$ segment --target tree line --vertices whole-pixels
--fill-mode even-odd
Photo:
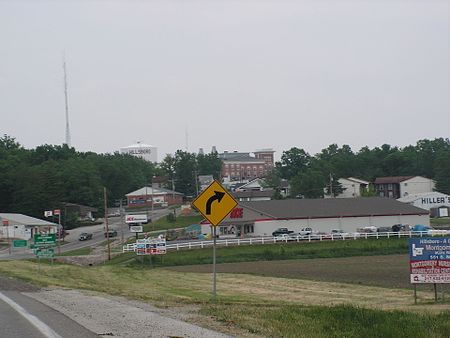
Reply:
[[[186,195],[194,195],[196,190],[194,174],[213,174],[215,178],[220,178],[221,162],[216,153],[203,155],[193,154],[179,150],[173,155],[167,155],[159,166],[139,158],[125,154],[99,154],[92,152],[79,152],[66,145],[45,145],[39,146],[34,149],[26,149],[22,146],[11,136],[5,135],[0,139],[0,212],[8,212],[21,213],[42,218],[44,210],[62,209],[63,203],[74,203],[94,207],[99,210],[98,216],[102,215],[104,208],[103,189],[107,189],[108,205],[112,206],[126,194],[146,185],[150,186],[155,176],[166,178],[165,183],[166,187],[180,192]]]
[[[134,156],[116,153],[112,154],[99,154],[92,152],[79,152],[65,145],[44,145],[31,149],[25,149],[12,137],[5,135],[0,138],[0,212],[16,212],[42,218],[43,211],[61,208],[63,202],[82,204],[98,208],[100,216],[103,211],[103,188],[106,187],[109,207],[130,192],[146,185],[150,186],[155,176],[165,178],[165,187],[182,193],[186,196],[197,196],[197,175],[212,175],[219,180],[221,176],[222,161],[217,153],[197,154],[179,150],[166,156],[160,164],[156,165]],[[450,139],[437,138],[433,140],[419,140],[416,145],[402,148],[394,147],[386,144],[372,149],[365,147],[355,152],[347,145],[340,146],[333,144],[312,156],[303,149],[295,147],[283,152],[280,161],[276,162],[274,169],[266,179],[266,185],[277,188],[282,178],[291,183],[291,197],[319,198],[324,196],[324,188],[339,193],[338,177],[355,177],[372,182],[376,177],[418,175],[434,179],[438,191],[450,194]]]
[[[432,140],[420,140],[416,144],[400,148],[386,144],[372,149],[364,147],[355,153],[348,144],[340,147],[336,144],[332,144],[315,155],[310,155],[305,150],[295,147],[283,152],[280,161],[276,163],[275,169],[268,178],[269,185],[276,187],[280,179],[287,179],[291,185],[291,197],[302,196],[308,198],[319,198],[331,190],[335,194],[341,192],[342,188],[338,182],[339,178],[354,177],[373,182],[376,177],[395,176],[422,176],[436,180],[436,190],[450,195],[450,139],[438,138]]]

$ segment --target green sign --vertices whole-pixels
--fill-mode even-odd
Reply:
[[[54,256],[54,249],[52,248],[38,248],[40,249],[35,249],[35,253],[37,257],[44,258],[53,258]]]
[[[46,242],[44,243],[35,243],[30,245],[30,248],[34,249],[36,248],[40,248],[55,247],[56,245],[56,243],[54,242]]]
[[[35,244],[42,243],[55,243],[56,241],[56,234],[35,234],[34,237],[34,242]]]
[[[13,240],[13,247],[16,248],[23,247],[27,247],[28,243],[26,240]]]

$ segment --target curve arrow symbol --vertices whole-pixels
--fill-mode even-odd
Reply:
[[[209,215],[211,214],[211,206],[213,202],[213,201],[217,200],[220,203],[225,194],[224,192],[216,191],[214,191],[215,194],[208,199],[206,205],[206,214]]]

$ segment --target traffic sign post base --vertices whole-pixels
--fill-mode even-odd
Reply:
[[[212,290],[213,301],[216,301],[217,294],[216,283],[216,228],[214,225],[213,230],[213,292]]]

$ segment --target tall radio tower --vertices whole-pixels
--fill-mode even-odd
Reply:
[[[64,82],[64,86],[65,102],[65,108],[66,124],[65,143],[70,149],[71,145],[71,139],[69,125],[69,118],[68,101],[67,82],[67,77],[66,66],[65,55],[63,58]]]

